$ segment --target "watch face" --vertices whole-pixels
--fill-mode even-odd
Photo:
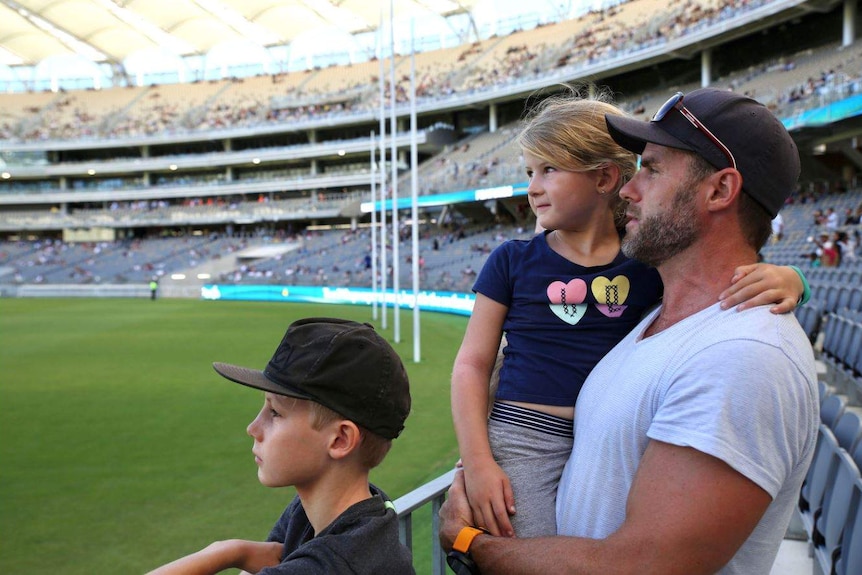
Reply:
[[[479,573],[478,569],[474,561],[466,554],[453,550],[447,554],[447,563],[456,575],[478,575]]]

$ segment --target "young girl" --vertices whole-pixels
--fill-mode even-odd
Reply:
[[[528,198],[542,232],[529,241],[509,240],[491,253],[474,286],[476,301],[452,373],[452,411],[474,523],[496,535],[528,537],[556,534],[555,503],[557,484],[572,447],[574,407],[579,390],[592,368],[661,299],[662,287],[657,271],[624,256],[620,250],[620,231],[624,225],[624,207],[617,191],[636,173],[636,157],[613,142],[607,132],[604,115],[623,113],[607,102],[573,96],[548,98],[535,110],[519,137],[529,181]],[[749,298],[744,307],[777,301],[774,312],[791,311],[803,289],[794,270],[759,264],[738,269],[732,281],[737,283],[723,295],[728,307]],[[489,383],[503,334],[508,340],[489,418]]]

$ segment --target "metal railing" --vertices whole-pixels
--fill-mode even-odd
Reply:
[[[393,502],[398,513],[399,525],[399,537],[402,543],[413,551],[412,524],[412,513],[430,503],[431,507],[431,575],[442,575],[446,573],[446,558],[438,540],[439,524],[438,512],[444,501],[446,493],[453,480],[456,469],[453,469],[408,493]]]

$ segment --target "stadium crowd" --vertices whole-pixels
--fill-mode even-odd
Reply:
[[[0,124],[0,139],[30,141],[99,138],[117,138],[231,128],[335,116],[378,108],[377,72],[371,72],[347,85],[323,84],[331,90],[308,91],[285,81],[290,74],[272,74],[267,88],[249,78],[232,78],[220,81],[194,82],[188,85],[190,93],[200,90],[199,96],[187,99],[164,93],[164,87],[110,89],[118,94],[112,104],[99,111],[85,106],[86,93],[61,93],[55,98],[42,100],[42,105],[26,104],[24,120],[16,122],[5,119]],[[511,35],[520,39],[498,55],[494,50],[496,38],[476,42],[433,64],[418,72],[417,98],[437,100],[463,94],[490,90],[568,69],[574,71],[671,41],[767,4],[769,0],[702,2],[695,0],[675,0],[657,12],[630,16],[626,11],[626,3],[580,16],[582,31],[549,45],[543,38],[544,29],[565,24],[559,22]],[[772,95],[766,103],[774,107],[816,96],[840,78],[832,70],[825,69],[817,76],[783,94]],[[407,102],[410,77],[401,73],[395,86],[397,102]],[[858,91],[859,73],[841,73],[841,89]],[[337,66],[312,73],[339,75]],[[385,94],[388,101],[391,84],[385,78]],[[771,72],[768,67],[752,74]]]

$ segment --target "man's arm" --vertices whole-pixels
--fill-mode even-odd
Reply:
[[[651,440],[643,457],[629,495],[626,520],[617,532],[602,541],[567,536],[529,539],[506,539],[483,535],[476,538],[469,550],[482,571],[489,573],[520,574],[563,572],[575,575],[599,574],[686,575],[713,573],[730,560],[756,526],[771,501],[768,493],[720,460],[691,448]],[[450,491],[450,496],[440,512],[441,522],[440,539],[445,549],[449,549],[469,512],[463,493],[463,481],[459,472]]]

